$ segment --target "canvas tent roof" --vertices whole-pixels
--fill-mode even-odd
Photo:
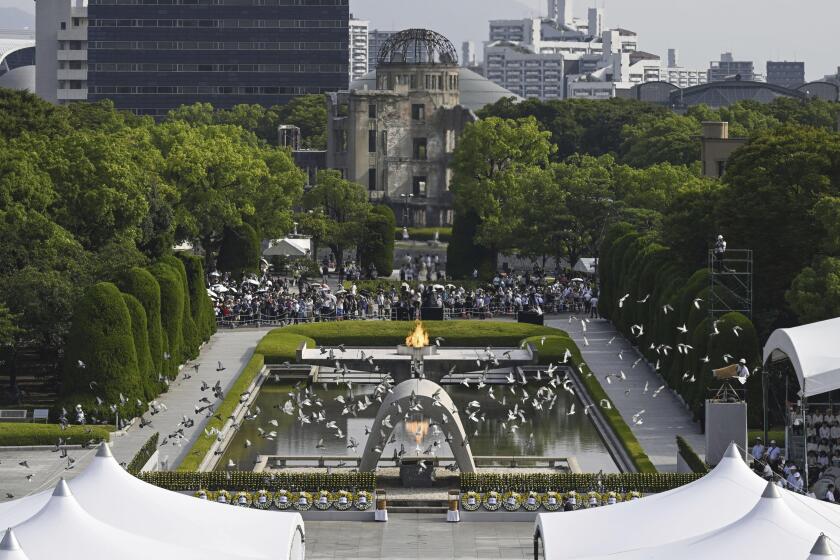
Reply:
[[[596,270],[597,262],[597,258],[579,258],[573,269],[574,271],[587,274],[594,274]]]
[[[611,558],[625,560],[624,554],[641,550],[650,551],[670,544],[698,538],[739,522],[753,509],[766,488],[766,482],[751,471],[733,443],[717,467],[701,479],[677,489],[643,498],[606,507],[577,511],[573,513],[538,514],[535,530],[539,531],[547,559],[570,559]],[[785,490],[780,490],[781,498],[788,510],[802,522],[820,530],[814,534],[800,558],[805,560],[820,531],[836,542],[840,542],[840,508]],[[732,559],[738,555],[722,555]],[[579,535],[570,540],[567,535]]]
[[[825,393],[840,388],[840,347],[837,343],[840,338],[840,317],[828,320],[804,325],[797,327],[774,330],[764,347],[763,356],[764,362],[790,359],[805,397]]]
[[[265,512],[209,502],[165,490],[146,483],[129,474],[116,462],[106,444],[102,444],[93,460],[83,472],[69,483],[74,499],[87,515],[117,531],[123,531],[161,542],[178,546],[187,545],[207,558],[254,559],[301,558],[303,523],[299,513]],[[16,527],[37,515],[50,500],[49,491],[0,504],[0,527]],[[19,535],[24,553],[31,554],[24,539]]]
[[[276,241],[274,244],[263,252],[263,256],[277,256],[300,257],[306,256],[310,252],[311,248],[310,239],[304,238],[285,238]]]

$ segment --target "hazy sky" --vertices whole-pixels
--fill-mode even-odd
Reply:
[[[732,51],[738,59],[753,59],[762,74],[766,60],[805,60],[808,79],[815,79],[834,72],[840,64],[840,35],[835,28],[840,19],[840,0],[655,0],[576,0],[575,16],[585,17],[587,8],[598,2],[606,8],[606,25],[624,27],[640,33],[640,49],[658,54],[664,58],[669,47],[679,48],[683,66],[705,68],[724,51]],[[449,37],[460,51],[460,43],[465,40],[475,40],[481,58],[481,42],[487,38],[489,19],[515,18],[542,15],[545,11],[546,0],[351,0],[351,10],[357,18],[370,19],[372,27],[391,29],[422,26],[434,29]],[[13,6],[30,12],[34,11],[34,0],[0,0],[0,6]]]

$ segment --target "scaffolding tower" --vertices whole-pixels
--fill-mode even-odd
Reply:
[[[709,253],[709,258],[708,262],[710,275],[711,293],[708,309],[712,320],[716,320],[727,313],[732,312],[739,312],[752,320],[753,308],[753,251],[749,249],[743,249],[727,250],[721,259],[717,259],[713,249]]]

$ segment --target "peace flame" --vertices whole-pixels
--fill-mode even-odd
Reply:
[[[413,348],[422,348],[429,345],[429,337],[427,332],[424,328],[421,321],[417,319],[414,330],[406,339],[406,346]]]

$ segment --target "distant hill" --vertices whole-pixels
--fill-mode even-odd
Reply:
[[[0,30],[7,30],[34,29],[35,25],[35,18],[34,14],[22,10],[14,7],[0,7]]]

